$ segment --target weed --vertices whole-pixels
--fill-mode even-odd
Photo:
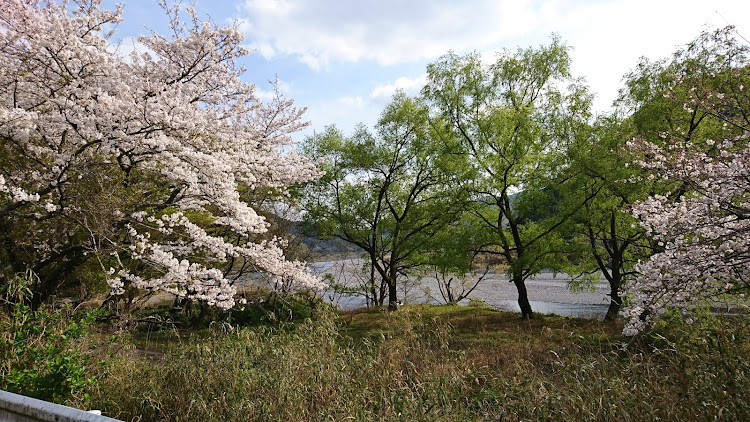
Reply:
[[[96,379],[90,375],[87,366],[87,358],[81,350],[90,334],[89,330],[96,316],[95,312],[80,314],[73,312],[69,306],[58,309],[45,308],[33,311],[28,306],[18,303],[10,314],[0,317],[0,388],[20,394],[54,402],[72,405],[83,406],[89,401],[88,391],[96,385]]]
[[[147,356],[129,351],[119,353],[100,374],[100,388],[92,403],[120,419],[201,421],[290,420],[413,420],[417,421],[500,420],[518,421],[597,420],[749,420],[748,328],[745,320],[703,320],[689,324],[677,320],[668,322],[655,334],[640,337],[629,343],[618,333],[621,327],[590,320],[541,316],[530,322],[519,320],[516,315],[475,308],[439,306],[408,306],[396,312],[354,312],[338,315],[326,313],[300,323],[246,327],[218,324],[210,330],[169,343],[159,355]]]

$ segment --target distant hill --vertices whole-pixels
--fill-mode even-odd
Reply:
[[[325,239],[320,238],[311,233],[306,233],[300,222],[291,222],[289,230],[291,234],[299,239],[309,250],[313,256],[319,256],[324,255],[328,256],[335,255],[343,255],[359,254],[361,250],[347,242],[337,238]]]

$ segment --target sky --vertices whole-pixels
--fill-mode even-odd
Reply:
[[[196,0],[194,6],[200,18],[222,25],[236,25],[246,35],[245,44],[253,53],[240,63],[248,68],[243,79],[258,85],[261,94],[269,93],[269,81],[279,78],[283,93],[301,107],[307,107],[306,118],[311,125],[298,135],[299,139],[332,124],[349,134],[360,121],[371,128],[397,89],[411,95],[418,94],[425,81],[425,66],[450,50],[458,53],[477,52],[486,57],[494,57],[495,52],[548,44],[554,32],[571,48],[572,76],[584,78],[595,96],[594,108],[597,113],[607,113],[622,84],[622,77],[636,66],[641,56],[654,60],[666,58],[704,31],[735,24],[741,36],[750,39],[750,0],[736,0],[422,0]],[[166,17],[154,0],[127,0],[118,2],[124,7],[123,18],[112,41],[132,46],[137,35],[153,30],[165,35]],[[103,7],[112,8],[116,1],[105,0]]]

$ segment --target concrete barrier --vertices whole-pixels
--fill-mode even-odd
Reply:
[[[122,422],[122,421],[77,409],[0,390],[0,421],[5,422],[104,422]]]

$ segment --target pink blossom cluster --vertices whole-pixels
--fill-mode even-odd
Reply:
[[[712,126],[707,129],[716,139],[698,136],[697,124],[691,124],[689,128],[661,134],[661,141],[634,140],[627,145],[641,158],[638,164],[674,187],[669,194],[653,195],[633,207],[633,213],[656,243],[659,251],[636,267],[641,276],[626,288],[631,303],[625,334],[632,335],[643,330],[669,306],[689,307],[700,301],[712,301],[725,294],[743,295],[750,290],[750,141],[750,100],[744,86],[750,79],[750,70],[745,54],[747,49],[728,42],[719,32],[710,49],[694,56],[719,68],[709,73],[690,72],[677,83],[688,94],[684,109],[693,116],[693,121]],[[734,54],[724,54],[723,47]]]
[[[85,247],[98,258],[114,293],[122,293],[127,286],[173,293],[227,308],[234,304],[235,288],[218,266],[228,258],[241,258],[278,279],[314,289],[322,285],[300,262],[286,261],[279,241],[252,240],[267,230],[268,223],[241,195],[241,190],[271,189],[283,197],[288,186],[318,177],[317,165],[294,153],[292,134],[305,126],[301,110],[277,91],[272,101],[263,104],[255,94],[256,87],[239,79],[244,71],[235,61],[249,52],[240,45],[244,38],[236,27],[219,27],[199,21],[189,7],[184,22],[176,9],[164,5],[173,35],[169,38],[153,33],[138,40],[149,53],[133,52],[128,58],[116,55],[105,30],[120,21],[120,10],[100,10],[100,1],[74,1],[71,7],[44,1],[6,0],[0,3],[0,133],[2,153],[17,160],[0,171],[0,218],[9,218],[16,213],[32,213],[38,220],[56,218],[88,228],[91,239]],[[153,203],[121,209],[122,198],[93,198],[85,205],[68,200],[79,183],[104,175],[122,179],[125,187],[136,173],[150,177]],[[108,227],[126,227],[122,232],[101,230],[88,210],[101,203],[107,204]],[[59,247],[37,232],[29,234],[48,258]],[[242,241],[229,242],[219,233],[232,233]],[[197,215],[203,223],[192,221]]]
[[[634,206],[633,213],[663,250],[636,267],[641,276],[626,288],[633,306],[628,310],[629,322],[625,333],[632,334],[643,329],[652,318],[662,313],[666,306],[689,305],[698,300],[711,299],[725,293],[747,290],[750,277],[750,147],[733,150],[734,141],[726,140],[715,147],[718,154],[709,154],[696,147],[672,153],[650,143],[639,145],[654,155],[654,161],[640,162],[644,167],[660,171],[664,177],[685,182],[692,188],[677,199],[662,195],[654,195]]]

